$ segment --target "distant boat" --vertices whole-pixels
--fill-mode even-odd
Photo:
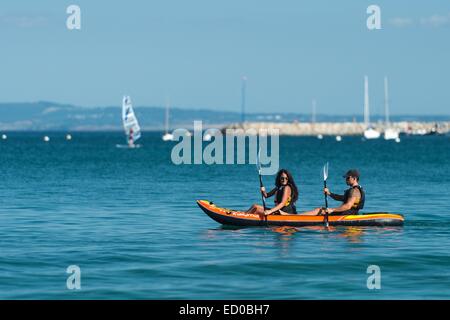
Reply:
[[[205,130],[203,137],[203,141],[207,142],[211,141],[213,137],[214,137],[216,132],[219,132],[220,134],[220,130],[218,129],[210,129],[206,131]]]
[[[378,131],[371,127],[370,121],[369,102],[369,93],[368,82],[368,78],[369,77],[365,76],[364,89],[364,121],[365,125],[364,138],[369,140],[370,139],[376,139],[380,138],[381,134]]]
[[[50,140],[51,139],[47,136],[44,136],[43,139],[44,142],[49,142]]]
[[[336,135],[336,140],[337,142],[341,142],[342,140],[342,138],[339,134],[337,137]]]
[[[66,135],[66,140],[70,141],[71,139],[72,141],[72,136],[69,134]]]
[[[212,135],[208,133],[205,133],[203,137],[203,141],[207,142],[211,141],[212,137]]]
[[[123,96],[122,113],[122,120],[127,142],[129,148],[134,148],[141,146],[134,143],[141,137],[141,130],[134,112],[132,105],[131,100],[129,96]]]
[[[166,105],[165,122],[165,133],[162,137],[162,140],[165,141],[173,141],[174,139],[174,137],[172,133],[169,133],[169,104],[167,101]]]
[[[386,76],[384,79],[385,98],[384,96],[385,106],[385,126],[384,139],[387,140],[395,140],[396,142],[400,142],[399,134],[400,134],[399,130],[390,127],[389,109],[388,90],[388,80]]]
[[[399,139],[399,131],[395,129],[391,128],[386,128],[384,134],[384,139],[387,140],[395,140]]]
[[[6,134],[2,134],[1,138],[2,136],[2,140],[7,140],[7,135]]]
[[[317,139],[322,140],[323,139],[323,135],[322,134],[318,134],[320,135],[317,135]]]
[[[440,132],[439,131],[439,127],[437,123],[435,125],[430,131],[426,132],[425,136],[426,135],[428,136],[433,135],[444,135]]]
[[[427,133],[426,129],[419,129],[412,131],[413,132],[410,134],[415,135],[423,136],[427,134]]]
[[[174,139],[174,138],[173,134],[167,133],[163,135],[162,140],[165,141],[173,141]]]
[[[372,139],[376,139],[380,138],[381,134],[376,130],[370,127],[364,131],[364,138],[369,140]]]

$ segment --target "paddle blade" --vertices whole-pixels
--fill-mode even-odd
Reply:
[[[323,169],[323,173],[324,181],[327,180],[328,176],[328,162],[324,165]]]

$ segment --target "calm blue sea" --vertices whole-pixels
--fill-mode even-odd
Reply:
[[[378,228],[292,228],[284,230],[263,228],[225,229],[205,215],[196,205],[196,199],[207,199],[228,208],[244,209],[260,201],[258,177],[254,165],[173,165],[169,156],[174,143],[162,142],[159,133],[143,133],[142,148],[133,150],[115,148],[125,140],[121,133],[74,133],[72,141],[65,141],[65,133],[52,133],[50,143],[43,143],[43,133],[8,133],[8,140],[0,142],[0,299],[395,299],[450,299],[450,137],[403,137],[401,143],[380,140],[363,142],[359,137],[344,137],[340,144],[328,137],[321,141],[314,138],[280,137],[280,166],[292,171],[300,190],[299,209],[304,210],[323,205],[321,168],[326,161],[330,162],[329,187],[336,193],[346,189],[341,175],[349,168],[358,168],[362,175],[361,182],[367,193],[366,211],[385,211],[404,214],[407,219],[404,227]],[[68,265],[77,265],[81,270],[81,290],[69,290],[66,286]],[[381,290],[367,289],[367,267],[375,264],[381,269]],[[274,176],[263,179],[268,187],[273,185]]]

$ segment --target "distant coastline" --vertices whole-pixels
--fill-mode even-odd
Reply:
[[[0,103],[0,131],[117,131],[122,130],[121,106],[84,107],[45,101],[26,103]],[[281,129],[282,134],[305,135],[324,134],[338,134],[342,135],[361,134],[362,128],[363,114],[344,115],[316,114],[316,124],[311,123],[311,113],[289,113],[275,112],[273,113],[247,113],[245,127],[252,127],[277,127]],[[208,109],[180,108],[173,107],[170,111],[170,129],[181,128],[192,129],[194,121],[199,120],[203,121],[203,128],[224,128],[238,126],[241,119],[241,112],[223,111]],[[406,130],[408,125],[418,129],[423,128],[427,130],[437,123],[447,131],[450,120],[450,114],[448,115],[391,115],[392,125],[401,130]],[[162,131],[164,127],[165,108],[158,106],[141,106],[137,105],[134,107],[143,131]],[[383,115],[371,115],[372,123],[378,128],[383,128]]]

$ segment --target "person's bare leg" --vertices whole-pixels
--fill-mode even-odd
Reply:
[[[255,214],[262,215],[264,214],[264,210],[263,206],[257,205],[255,205],[255,209],[256,208],[255,212],[252,212]]]
[[[246,213],[253,214],[259,214],[264,212],[264,210],[262,206],[255,204],[253,204],[246,212]]]
[[[300,215],[317,215],[321,212],[322,208],[316,208],[316,209],[309,211],[300,213]]]

